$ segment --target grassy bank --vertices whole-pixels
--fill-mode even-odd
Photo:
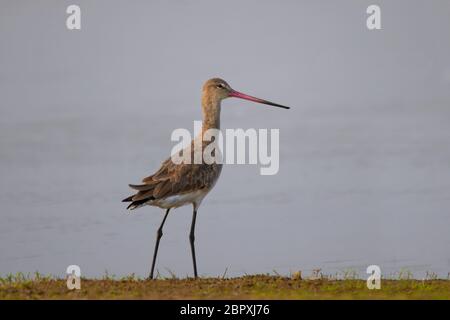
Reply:
[[[131,277],[115,280],[106,278],[95,280],[81,279],[81,290],[68,291],[65,280],[39,276],[31,278],[12,276],[0,279],[0,299],[450,299],[450,280],[383,280],[381,290],[368,290],[364,280],[331,280],[327,279],[303,280],[294,277],[290,278],[278,276],[257,275],[226,279],[217,278],[185,279],[174,279],[142,280]]]

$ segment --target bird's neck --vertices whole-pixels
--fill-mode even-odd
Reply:
[[[205,95],[202,99],[202,115],[203,113],[202,131],[203,133],[210,129],[220,129],[220,115],[221,105],[220,100],[212,99]]]

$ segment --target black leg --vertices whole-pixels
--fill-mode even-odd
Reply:
[[[190,232],[190,236],[189,236],[193,261],[194,275],[196,279],[198,277],[197,272],[196,258],[195,251],[195,247],[194,243],[195,239],[195,227],[197,211],[195,207],[194,205],[192,221]]]
[[[158,250],[160,240],[163,234],[163,227],[167,217],[170,210],[170,209],[171,208],[167,209],[164,217],[160,226],[157,231],[157,235],[156,240],[155,247],[154,251],[152,264],[151,271],[149,278],[149,279],[153,279],[154,271],[155,264]]]

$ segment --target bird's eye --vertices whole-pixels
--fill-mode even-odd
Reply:
[[[224,88],[224,85],[223,84],[219,84],[215,87],[220,88]]]

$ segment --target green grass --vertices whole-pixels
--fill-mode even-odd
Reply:
[[[178,279],[174,277],[165,279],[149,280],[138,279],[133,275],[119,279],[107,275],[101,279],[81,279],[81,290],[68,290],[66,286],[66,280],[54,278],[37,274],[33,276],[20,274],[0,278],[0,299],[446,299],[450,299],[450,281],[441,279],[417,280],[408,279],[388,280],[382,280],[381,290],[369,290],[366,286],[366,281],[352,278],[338,280],[331,277],[320,276],[313,280],[301,280],[301,274],[297,273],[289,277],[262,275],[245,276],[234,278],[222,278]]]

